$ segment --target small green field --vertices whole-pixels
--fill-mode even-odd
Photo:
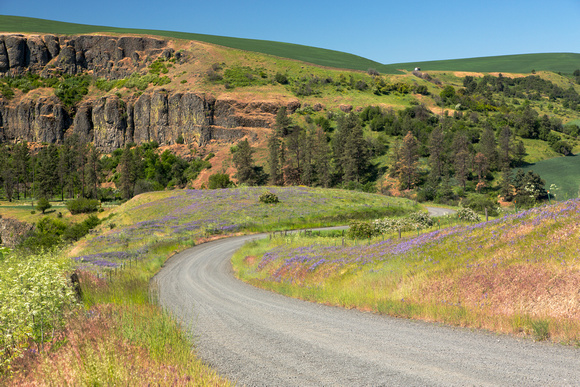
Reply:
[[[550,193],[555,195],[557,200],[565,200],[578,197],[580,185],[580,156],[576,155],[577,156],[558,157],[540,161],[522,168],[524,171],[532,170],[540,175],[542,179],[546,182],[546,188],[549,188],[551,184],[555,184],[559,189]]]
[[[574,53],[552,53],[513,55],[447,60],[402,63],[385,65],[375,61],[355,55],[338,51],[295,44],[279,42],[170,31],[122,28],[69,23],[49,20],[14,16],[0,15],[0,29],[4,32],[29,32],[63,34],[82,34],[102,32],[125,34],[138,34],[153,35],[188,40],[195,40],[243,50],[257,52],[311,63],[324,66],[347,69],[366,71],[371,68],[383,73],[392,74],[400,74],[400,69],[409,70],[419,67],[424,71],[467,71],[529,73],[533,70],[541,70],[558,72],[571,73],[580,67],[580,54]]]
[[[402,69],[410,71],[416,67],[420,67],[422,71],[466,71],[489,72],[522,73],[529,73],[533,70],[538,71],[542,70],[556,72],[571,73],[580,67],[580,54],[576,53],[541,53],[537,54],[530,54],[512,55],[446,60],[405,63],[386,65],[380,70],[389,73],[393,72],[398,69]]]

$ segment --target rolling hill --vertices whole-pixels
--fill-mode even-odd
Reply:
[[[288,43],[181,32],[157,30],[135,29],[88,25],[24,17],[0,15],[0,29],[4,32],[28,32],[62,34],[85,34],[99,32],[104,32],[124,34],[142,34],[189,40],[195,40],[243,50],[257,52],[311,63],[324,66],[347,69],[366,71],[371,68],[386,74],[401,74],[401,69],[411,71],[416,67],[420,67],[423,71],[445,71],[449,70],[460,71],[527,73],[537,70],[571,73],[580,67],[580,53],[550,53],[511,55],[447,60],[384,64],[352,54],[320,48]]]

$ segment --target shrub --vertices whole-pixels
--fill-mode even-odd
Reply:
[[[177,137],[176,142],[178,144],[184,144],[184,139],[182,135],[181,134]]]
[[[217,174],[212,174],[209,178],[208,186],[210,190],[211,189],[227,188],[232,186],[233,184],[230,179],[229,175],[225,173],[215,173]]]
[[[353,239],[357,239],[370,238],[377,234],[377,230],[372,222],[364,221],[354,221],[349,224],[348,236]]]
[[[287,76],[285,74],[277,73],[276,72],[275,79],[275,80],[277,83],[285,85],[289,83]]]
[[[277,195],[271,192],[268,192],[261,195],[260,194],[259,200],[260,202],[268,204],[274,204],[279,203],[279,199]]]
[[[479,215],[469,208],[461,208],[461,209],[457,211],[457,215],[458,219],[465,221],[474,222],[476,222],[480,220]]]
[[[73,214],[86,213],[97,212],[99,205],[99,201],[95,199],[78,198],[78,199],[73,200],[66,202],[67,209]]]
[[[481,214],[485,213],[486,207],[488,211],[488,215],[495,216],[498,214],[497,209],[499,205],[497,201],[485,195],[477,194],[469,194],[467,198],[463,200],[462,205],[475,211]]]
[[[46,198],[40,198],[37,203],[36,208],[38,210],[42,212],[42,214],[44,214],[46,210],[52,207],[52,206]]]

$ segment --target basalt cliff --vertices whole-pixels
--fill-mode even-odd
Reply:
[[[198,87],[200,82],[190,81],[186,86],[150,87],[141,92],[122,93],[90,93],[73,107],[65,106],[50,89],[20,93],[13,99],[0,97],[0,142],[23,142],[61,143],[67,135],[77,134],[82,140],[90,142],[103,151],[110,151],[130,143],[156,141],[161,144],[174,144],[180,136],[187,142],[202,146],[212,140],[232,143],[246,136],[252,140],[261,130],[272,126],[279,108],[286,105],[291,112],[301,105],[296,99],[237,99],[227,94],[216,94]],[[148,64],[158,58],[173,58],[176,65],[199,61],[194,42],[183,50],[175,50],[171,41],[150,37],[85,35],[73,36],[0,34],[0,76],[16,76],[32,73],[45,77],[64,74],[73,75],[88,74],[95,78],[110,80],[122,79],[139,72],[146,74]],[[193,74],[192,79],[201,79],[203,75]]]

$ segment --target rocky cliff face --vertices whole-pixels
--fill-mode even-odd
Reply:
[[[81,102],[72,118],[56,97],[25,97],[16,103],[0,102],[0,140],[11,142],[25,141],[32,142],[58,143],[64,140],[65,135],[76,133],[84,141],[93,142],[98,149],[109,152],[131,142],[139,144],[151,141],[156,141],[161,144],[173,144],[181,134],[186,143],[196,143],[202,146],[211,140],[234,142],[249,134],[252,128],[270,128],[273,124],[280,104],[272,102],[257,102],[245,103],[230,99],[216,99],[210,95],[190,92],[182,93],[157,89],[130,100],[122,100],[114,94],[94,100]]]
[[[71,112],[65,108],[56,96],[33,97],[28,94],[12,101],[0,98],[0,141],[12,142],[19,141],[57,143],[62,142],[66,136],[76,132],[84,141],[93,142],[98,149],[109,152],[131,142],[139,144],[155,140],[161,144],[174,144],[180,135],[188,143],[196,143],[202,146],[211,140],[234,142],[251,133],[253,128],[270,128],[273,124],[281,102],[242,102],[227,97],[223,98],[196,92],[172,92],[156,87],[138,96],[122,99],[112,94],[96,99],[86,98]],[[30,71],[46,76],[55,71],[72,75],[87,72],[99,77],[111,79],[123,78],[145,66],[147,61],[161,56],[169,57],[175,53],[165,40],[141,37],[81,36],[65,36],[43,35],[35,36],[13,35],[0,35],[0,76],[21,74]],[[289,110],[293,112],[300,105],[296,100],[287,104]]]
[[[128,76],[137,68],[143,67],[147,58],[162,55],[169,56],[173,50],[167,47],[167,42],[163,40],[144,37],[121,37],[86,35],[76,36],[68,36],[42,35],[35,36],[13,35],[0,35],[0,73],[16,75],[31,71],[46,75],[52,71],[59,71],[72,75],[86,71],[90,71],[96,76],[111,79],[116,79]]]
[[[22,239],[26,234],[34,229],[34,225],[27,223],[18,221],[14,219],[4,218],[0,218],[0,245],[12,248],[16,246]]]

